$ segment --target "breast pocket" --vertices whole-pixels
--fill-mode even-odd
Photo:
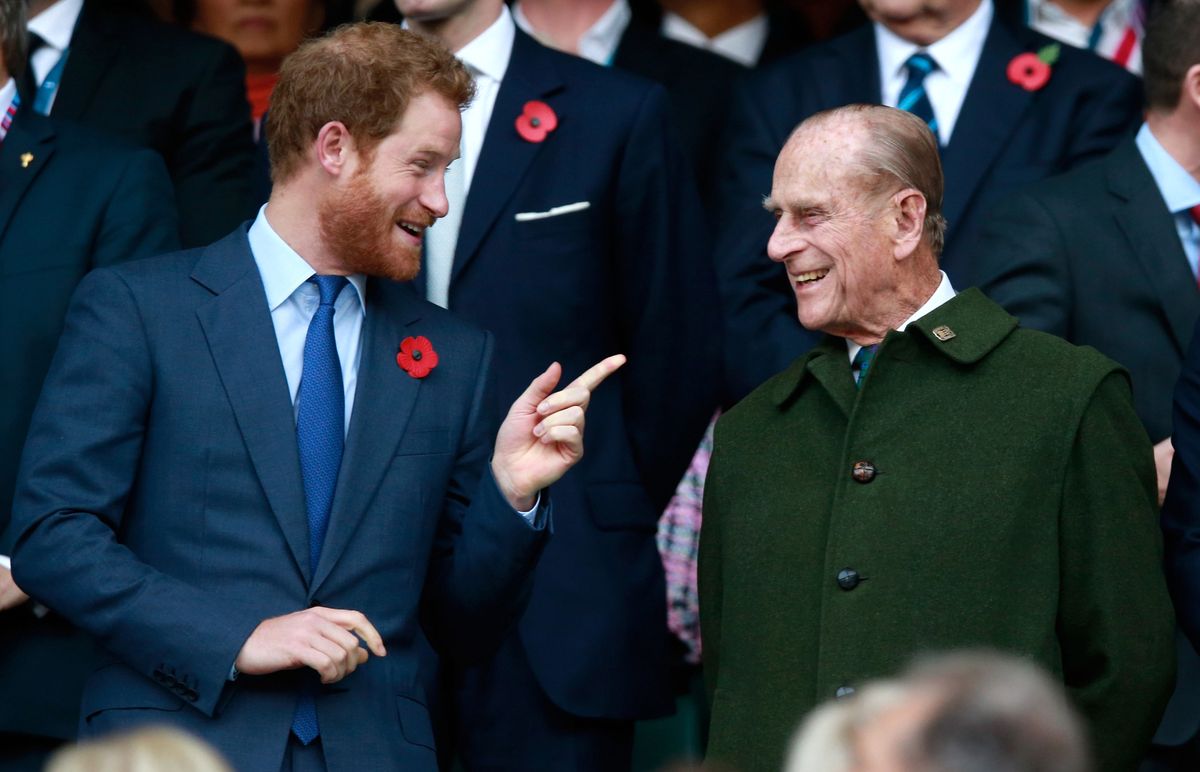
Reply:
[[[453,451],[453,441],[451,432],[447,429],[426,429],[406,432],[396,452],[395,456],[407,456],[445,454]]]

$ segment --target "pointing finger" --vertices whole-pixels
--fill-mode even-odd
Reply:
[[[615,354],[594,365],[573,381],[568,387],[581,386],[592,392],[609,376],[626,363],[626,357],[622,354]]]

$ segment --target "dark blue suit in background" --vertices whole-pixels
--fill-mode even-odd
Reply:
[[[92,268],[178,248],[178,230],[170,180],[160,158],[153,152],[99,136],[81,127],[62,124],[24,109],[18,113],[0,150],[0,330],[4,330],[0,376],[0,549],[0,555],[11,554],[12,534],[6,535],[18,462],[30,418],[61,331],[71,294],[82,277]],[[90,664],[91,641],[56,615],[39,616],[30,602],[0,614],[0,768],[19,754],[29,754],[30,768],[41,768],[39,757],[60,741],[74,739],[82,681]]]
[[[96,271],[81,283],[30,431],[14,506],[15,578],[31,594],[93,634],[109,658],[87,679],[81,717],[88,735],[155,722],[180,726],[211,742],[241,770],[280,769],[300,689],[314,688],[324,756],[330,769],[436,770],[436,758],[425,690],[433,644],[464,656],[498,637],[525,597],[525,584],[545,538],[510,508],[485,470],[494,437],[490,337],[388,281],[368,280],[356,398],[328,529],[316,572],[309,571],[308,535],[293,408],[261,279],[242,229],[210,247]],[[226,680],[243,643],[260,621],[314,605],[360,610],[377,627],[389,651],[334,685],[320,687],[310,669]],[[439,354],[439,366],[423,381],[412,378],[395,362],[399,343],[414,334],[427,336]]]
[[[567,383],[605,355],[624,352],[629,360],[592,399],[587,416],[588,453],[554,487],[556,530],[537,568],[530,603],[502,657],[489,668],[469,672],[459,698],[461,724],[479,764],[495,749],[483,732],[504,743],[526,736],[528,714],[513,708],[500,717],[474,713],[489,702],[512,705],[508,667],[531,668],[539,688],[556,708],[580,718],[624,721],[662,715],[672,710],[663,570],[654,539],[658,517],[686,467],[713,410],[720,377],[716,300],[709,245],[712,222],[703,218],[692,178],[668,124],[666,95],[659,86],[544,47],[518,31],[465,204],[449,290],[450,311],[494,332],[498,406],[507,405],[550,360],[561,361]],[[519,137],[514,124],[529,100],[543,100],[558,116],[558,127],[540,144]],[[529,740],[512,768],[558,768]],[[586,210],[521,222],[515,215],[584,202]]]
[[[812,47],[749,77],[731,110],[727,155],[720,197],[725,218],[715,257],[725,313],[729,381],[735,400],[742,397],[815,344],[820,335],[803,330],[796,318],[795,300],[782,267],[768,260],[765,250],[774,222],[760,202],[770,192],[775,159],[795,125],[816,112],[852,103],[879,103],[881,91],[874,25],[868,24],[846,35]],[[959,289],[972,285],[971,249],[980,220],[998,197],[1108,151],[1136,128],[1142,112],[1139,81],[1113,64],[1064,44],[1047,85],[1032,93],[1008,81],[1007,64],[1022,52],[1037,51],[1055,41],[1026,29],[1010,28],[994,18],[949,143],[942,152],[945,181],[943,212],[949,224],[942,266]]]

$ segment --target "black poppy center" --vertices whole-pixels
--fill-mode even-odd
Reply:
[[[420,361],[422,358],[422,352],[419,350],[414,350],[411,354],[411,358],[415,361]]]
[[[539,127],[541,122],[539,118],[535,117],[531,119],[530,123],[532,127],[537,128]]]

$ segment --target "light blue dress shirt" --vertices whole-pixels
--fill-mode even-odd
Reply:
[[[1179,237],[1193,275],[1197,276],[1200,259],[1200,226],[1192,219],[1189,209],[1200,204],[1200,182],[1184,169],[1162,146],[1144,123],[1136,136],[1136,144],[1169,210],[1173,215]]]

